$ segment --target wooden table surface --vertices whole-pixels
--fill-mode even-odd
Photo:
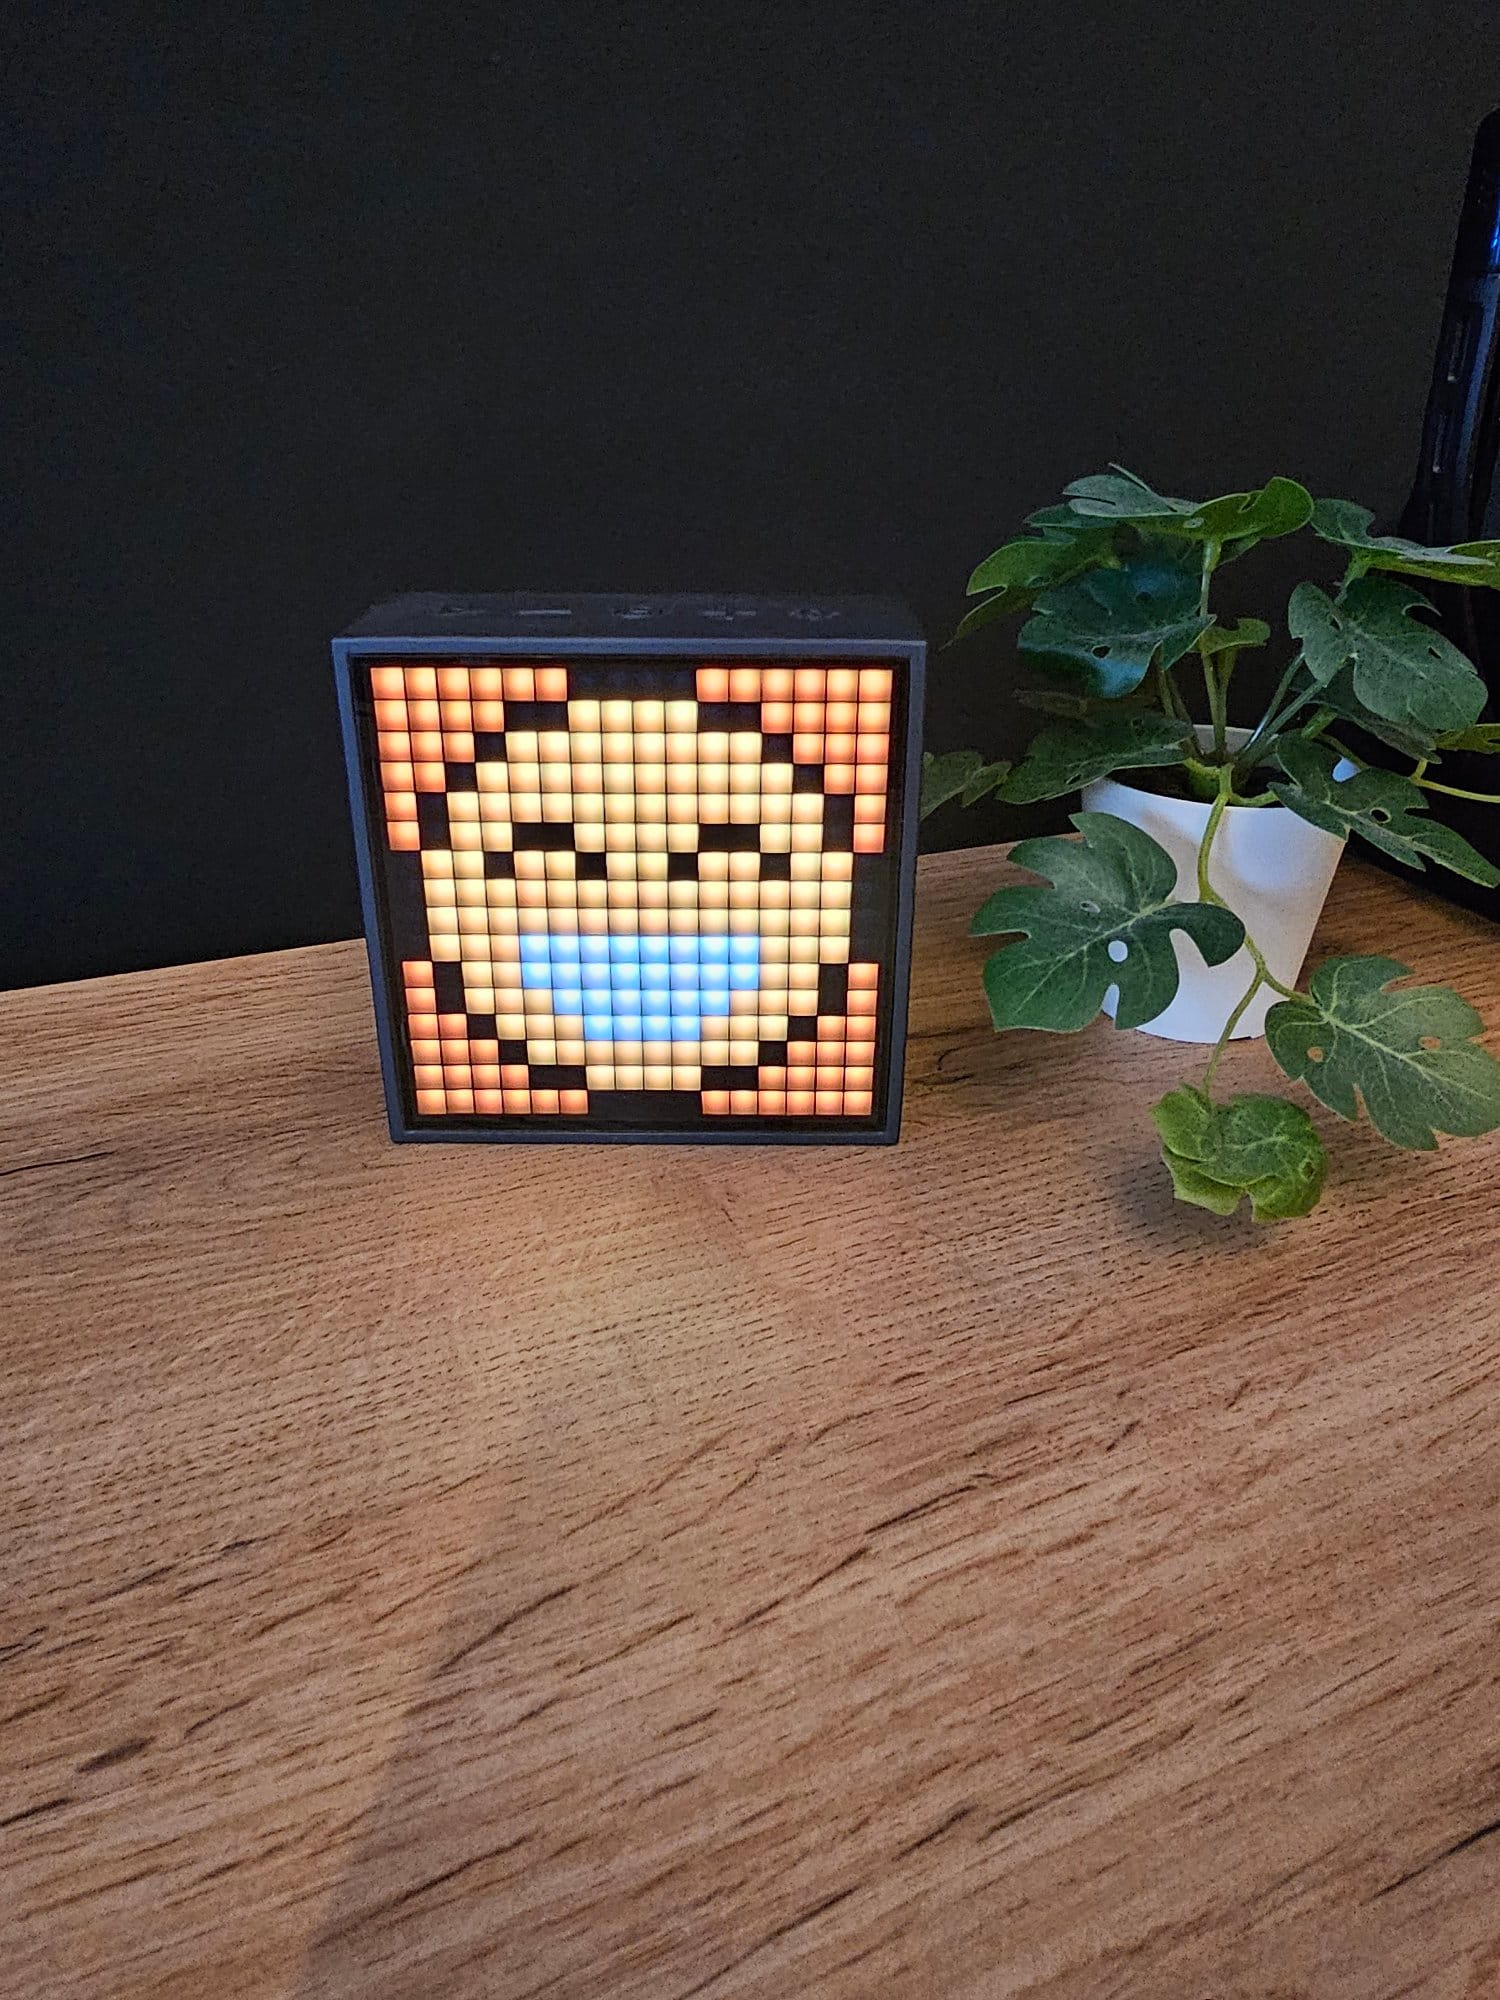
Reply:
[[[1146,1112],[1184,1052],[1101,1024],[1079,1038],[989,1034],[964,917],[1005,870],[993,852],[923,864],[906,1136],[897,1150],[392,1148],[384,1135],[362,952],[348,944],[13,995],[0,1002],[7,1079],[0,1124],[0,1991],[7,1995],[689,2000],[989,2000],[1010,1994],[1148,2000],[1443,2000],[1500,1994],[1500,1142],[1405,1156],[1332,1119],[1333,1180],[1316,1218],[1265,1229],[1172,1206]],[[1346,862],[1318,948],[1393,950],[1500,1017],[1496,933]],[[1235,1051],[1231,1083],[1270,1079],[1260,1047]]]

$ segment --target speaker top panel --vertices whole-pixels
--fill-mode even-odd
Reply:
[[[410,593],[371,608],[335,642],[357,652],[377,646],[455,645],[482,640],[485,650],[545,648],[650,652],[668,645],[713,650],[819,651],[841,647],[920,648],[923,636],[911,612],[897,600],[876,597],[578,594],[481,594]]]

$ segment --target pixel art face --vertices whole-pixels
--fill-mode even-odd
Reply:
[[[700,1130],[706,1123],[821,1128],[879,1122],[882,1038],[888,1034],[894,898],[893,746],[905,742],[896,675],[889,664],[727,664],[373,659],[361,708],[378,812],[400,1034],[397,1049],[416,1120],[519,1126],[587,1119],[607,1129]]]

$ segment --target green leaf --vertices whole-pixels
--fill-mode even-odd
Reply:
[[[1309,680],[1319,687],[1328,685],[1351,658],[1352,650],[1339,609],[1317,585],[1304,581],[1294,589],[1288,601],[1287,620],[1290,635],[1301,647],[1303,667]]]
[[[1425,758],[1429,761],[1440,761],[1436,747],[1436,732],[1416,725],[1399,724],[1371,714],[1354,694],[1352,670],[1345,666],[1328,685],[1315,691],[1317,703],[1413,760]],[[1300,693],[1310,684],[1300,676],[1293,691]]]
[[[1018,704],[1026,708],[1069,719],[1081,718],[1096,712],[1098,706],[1090,697],[1062,689],[1017,689],[1014,698]]]
[[[1482,541],[1442,547],[1429,547],[1398,536],[1372,536],[1368,529],[1373,517],[1371,511],[1345,500],[1323,499],[1314,504],[1310,525],[1322,539],[1351,551],[1365,567],[1471,585],[1500,585],[1500,541]]]
[[[1084,718],[1057,723],[1039,730],[1022,762],[1007,777],[999,795],[1011,803],[1029,803],[1066,795],[1117,770],[1178,764],[1194,749],[1187,725],[1152,711],[1112,709]]]
[[[1469,659],[1440,632],[1410,615],[1414,609],[1435,612],[1428,599],[1408,584],[1371,575],[1349,583],[1334,609],[1353,669],[1353,690],[1359,701],[1376,716],[1398,724],[1442,731],[1466,726],[1478,718],[1487,698],[1486,686]]]
[[[1018,639],[1020,650],[1050,672],[1082,680],[1084,692],[1112,700],[1135,690],[1155,662],[1170,667],[1213,621],[1200,613],[1197,571],[1148,553],[1117,568],[1095,571],[1042,595]]]
[[[1177,868],[1165,851],[1144,832],[1109,814],[1080,812],[1071,816],[1083,843],[1052,837],[1022,841],[1011,851],[1013,861],[1048,878],[1053,887],[1014,886],[998,890],[977,913],[970,927],[974,935],[1022,934],[1024,941],[995,952],[985,964],[984,981],[995,1029],[1025,1027],[1075,1033],[1099,1012],[1109,987],[1118,987],[1116,1026],[1131,1029],[1163,1012],[1178,992],[1179,973],[1171,932],[1186,932],[1210,966],[1225,962],[1243,943],[1244,927],[1233,913],[1217,906],[1174,901]]]
[[[1082,522],[1076,524],[1080,532],[1068,535],[1054,533],[1020,537],[1007,542],[980,563],[971,574],[966,589],[970,597],[992,590],[1019,590],[1031,593],[1050,585],[1059,584],[1112,556],[1112,531],[1108,528],[1088,527]]]
[[[1311,494],[1296,481],[1277,476],[1259,490],[1226,495],[1203,504],[1169,522],[1158,524],[1156,532],[1180,534],[1198,542],[1212,541],[1241,548],[1253,542],[1294,532],[1307,524],[1314,508]]]
[[[983,628],[1030,607],[1033,601],[1033,592],[1021,589],[1007,589],[999,592],[970,609],[957,626],[948,644],[955,644]]]
[[[1008,761],[988,763],[978,751],[966,749],[943,753],[923,752],[919,815],[924,818],[939,807],[957,797],[966,806],[974,804],[987,793],[995,790],[1011,768]]]
[[[1064,489],[1071,509],[1075,515],[1118,523],[1161,522],[1194,512],[1195,502],[1159,495],[1144,481],[1123,467],[1114,464],[1110,471],[1077,479]]]
[[[1415,723],[1392,721],[1371,712],[1355,693],[1351,641],[1341,607],[1313,583],[1302,583],[1293,590],[1287,609],[1288,628],[1301,649],[1300,670],[1293,691],[1298,695],[1315,692],[1319,704],[1412,758],[1437,758],[1433,731]]]
[[[1448,825],[1428,817],[1428,798],[1416,785],[1394,773],[1370,767],[1342,780],[1334,778],[1335,755],[1319,744],[1290,735],[1277,740],[1276,755],[1290,782],[1273,782],[1270,788],[1281,802],[1309,822],[1335,834],[1357,833],[1383,852],[1417,870],[1424,869],[1424,857],[1484,886],[1500,886],[1500,871]]]
[[[1171,1173],[1178,1198],[1221,1214],[1231,1213],[1248,1193],[1255,1221],[1283,1219],[1309,1214],[1322,1192],[1327,1163],[1325,1149],[1311,1120],[1300,1107],[1270,1095],[1246,1094],[1219,1105],[1194,1086],[1181,1086],[1160,1100],[1152,1111],[1162,1142],[1162,1156]]]
[[[1392,1144],[1421,1151],[1435,1148],[1437,1132],[1474,1137],[1500,1126],[1500,1065],[1475,1039],[1483,1025],[1476,1011],[1454,990],[1438,986],[1394,988],[1392,982],[1410,975],[1407,965],[1379,956],[1335,958],[1320,966],[1311,978],[1309,994],[1272,1006],[1266,1018],[1266,1037],[1275,1061],[1289,1077],[1305,1083],[1319,1100],[1346,1120],[1357,1119],[1359,1098],[1376,1129]]]
[[[997,760],[985,765],[970,778],[960,794],[960,802],[965,807],[970,807],[988,795],[997,794],[1011,768],[1010,760]]]
[[[1475,754],[1500,754],[1500,722],[1472,724],[1466,728],[1445,732],[1436,739],[1436,747]]]
[[[1090,534],[1096,531],[1097,523],[1082,518],[1068,505],[1060,504],[1041,509],[1027,516],[1027,525],[1035,527],[1044,535],[1068,538],[1081,534]]]
[[[1161,1156],[1171,1175],[1175,1196],[1180,1201],[1203,1208],[1222,1216],[1232,1214],[1239,1205],[1245,1192],[1243,1188],[1213,1180],[1194,1164],[1163,1145]]]
[[[1308,523],[1313,511],[1313,497],[1298,482],[1277,476],[1260,489],[1228,494],[1202,504],[1162,495],[1120,466],[1109,472],[1075,481],[1066,490],[1073,512],[1086,517],[1108,520],[1116,524],[1149,524],[1154,533],[1182,536],[1192,541],[1234,545],[1239,552],[1259,540],[1296,531]]]
[[[1215,623],[1202,637],[1199,643],[1199,650],[1208,655],[1223,655],[1236,653],[1241,650],[1261,647],[1270,640],[1271,627],[1263,621],[1255,618],[1243,618],[1230,628]]]

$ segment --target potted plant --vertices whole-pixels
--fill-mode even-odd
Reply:
[[[1500,723],[1480,721],[1487,689],[1470,660],[1435,628],[1432,605],[1412,579],[1500,587],[1500,541],[1433,549],[1371,531],[1372,514],[1346,501],[1318,500],[1289,478],[1201,503],[1164,496],[1122,468],[1078,480],[973,572],[968,593],[977,597],[956,638],[1025,611],[1018,650],[1044,683],[1017,696],[1043,718],[1019,763],[995,762],[970,749],[925,756],[922,809],[992,797],[1027,804],[1083,791],[1077,835],[1022,840],[1011,857],[1045,884],[999,888],[973,917],[975,935],[1016,938],[990,956],[982,973],[994,1027],[1077,1032],[1105,1010],[1117,1024],[1211,1044],[1202,1075],[1163,1096],[1153,1113],[1177,1197],[1225,1215],[1248,1196],[1258,1221],[1306,1214],[1318,1201],[1327,1168],[1323,1144],[1304,1108],[1277,1095],[1216,1093],[1228,1041],[1263,1031],[1278,1068],[1344,1119],[1365,1115],[1391,1144],[1431,1150],[1438,1134],[1474,1136],[1500,1126],[1500,1064],[1478,1043],[1479,1015],[1451,988],[1397,985],[1410,968],[1389,956],[1333,958],[1298,985],[1304,955],[1340,854],[1351,832],[1416,870],[1435,863],[1485,885],[1500,884],[1500,870],[1427,810],[1432,792],[1480,798],[1431,775],[1448,749],[1500,753]],[[1242,654],[1271,644],[1271,626],[1255,618],[1221,624],[1210,605],[1214,574],[1264,540],[1306,529],[1343,558],[1338,584],[1298,583],[1285,608],[1290,654],[1258,721],[1235,730],[1228,721],[1230,686]],[[1360,758],[1371,739],[1411,762],[1404,776]]]

